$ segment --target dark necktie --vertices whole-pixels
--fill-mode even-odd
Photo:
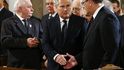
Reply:
[[[25,28],[26,26],[26,29],[29,25],[27,20],[23,20]]]
[[[63,42],[63,44],[66,38],[67,26],[67,21],[65,20],[63,20],[64,24],[62,28],[62,38],[64,39]]]
[[[27,20],[23,20],[25,28],[26,28],[27,33],[28,33],[29,25],[28,21]]]
[[[92,17],[88,24],[87,31],[88,31],[91,25],[92,24],[94,19],[92,18],[94,17]]]

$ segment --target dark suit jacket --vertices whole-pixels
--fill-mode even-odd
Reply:
[[[13,16],[13,13],[8,10],[4,8],[0,11],[0,26],[1,28],[2,21],[5,19]]]
[[[120,19],[121,29],[122,34],[121,37],[122,37],[121,40],[122,38],[121,45],[123,48],[124,46],[124,15],[122,15],[121,17],[120,15]]]
[[[44,29],[45,26],[47,21],[49,21],[49,19],[56,17],[56,13],[54,17],[51,16],[51,18],[49,18],[49,14],[45,14],[47,15],[42,16],[41,20],[42,28]]]
[[[4,8],[0,11],[0,32],[1,34],[1,29],[2,21],[5,20],[5,19],[10,17],[13,16],[13,13],[8,10]],[[0,43],[0,55],[3,54],[1,55],[6,54],[5,49],[3,51],[3,48],[1,46],[1,40]]]
[[[120,24],[117,18],[112,12],[107,9],[108,8],[103,7],[98,13],[96,17],[91,25],[89,30],[85,38],[84,42],[83,57],[83,68],[87,70],[90,69],[96,69],[100,67],[100,66],[104,66],[106,64],[110,64],[114,62],[115,60],[116,54],[119,47],[120,39]]]
[[[117,65],[123,68],[124,68],[124,15],[118,17],[120,21],[121,29],[121,41],[119,50],[118,55],[117,61]]]
[[[36,20],[38,19],[33,18],[33,17],[28,20],[29,24],[29,26],[28,30],[29,28],[28,32],[18,17],[16,15],[14,16],[3,21],[3,22],[1,33],[2,45],[8,49],[8,66],[16,67],[29,68],[39,69],[41,65],[41,61],[42,57],[41,59],[42,54],[40,48],[38,47],[33,48],[29,48],[27,45],[27,38],[32,37],[37,37],[41,43],[42,34],[42,30],[40,21]],[[40,44],[39,46],[41,46]]]
[[[42,27],[44,27],[46,22],[46,21],[50,20],[48,19],[49,15],[50,14],[45,14],[47,15],[42,16],[41,21]]]
[[[44,39],[42,39],[46,42],[43,45],[43,50],[45,54],[46,56],[47,54],[48,60],[48,70],[63,70],[61,65],[60,67],[59,64],[54,61],[53,58],[57,53],[60,54],[64,54],[68,53],[75,56],[76,58],[75,54],[76,55],[81,52],[82,48],[83,41],[84,37],[84,31],[83,27],[84,19],[80,17],[73,15],[71,15],[70,19],[69,17],[69,22],[67,32],[65,40],[64,38],[65,42],[63,43],[62,44],[61,33],[60,23],[59,16],[57,16],[49,21],[50,22],[45,23],[47,24],[44,31],[43,36]],[[78,69],[76,68],[76,70],[80,70]]]

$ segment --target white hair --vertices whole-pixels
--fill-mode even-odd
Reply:
[[[82,7],[81,0],[73,0],[72,7]]]
[[[17,12],[19,8],[20,7],[26,5],[27,1],[25,0],[16,0],[16,2],[14,4],[14,12]]]
[[[81,17],[82,14],[81,9],[82,11],[82,7],[81,0],[73,0],[72,7],[72,13],[75,13],[76,15],[74,8],[78,8],[79,9],[78,12],[80,13],[78,13]]]
[[[105,6],[106,7],[113,12],[113,10],[112,3],[108,0],[103,0],[103,2],[102,2]]]

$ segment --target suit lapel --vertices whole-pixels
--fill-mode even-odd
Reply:
[[[33,34],[35,34],[35,31],[34,30],[35,28],[33,28],[33,23],[30,20],[28,20],[29,25],[28,25],[28,34],[30,34],[34,36]],[[35,26],[34,26],[35,27]]]
[[[64,45],[64,40],[65,42],[64,38],[62,38],[61,25],[60,20],[58,15],[54,18],[52,18],[52,21],[50,21],[52,25],[52,28],[50,28],[54,30],[51,30],[55,32],[55,37],[61,41],[62,45]]]
[[[26,29],[20,19],[15,15],[14,19],[13,19],[17,26],[22,32],[22,33],[26,34],[27,33]]]
[[[55,20],[56,20],[55,24],[57,25],[54,26],[58,28],[56,29],[57,31],[56,30],[57,34],[57,35],[61,36],[61,26],[59,16],[57,16]]]
[[[100,20],[98,19],[102,19],[102,11],[100,11],[104,9],[104,7],[102,8],[101,9],[98,13],[96,17],[93,21],[93,22],[90,27],[84,39],[84,45],[85,43],[89,37],[90,33],[92,33],[92,32],[97,25],[98,23],[99,25]]]

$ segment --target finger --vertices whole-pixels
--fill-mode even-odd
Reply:
[[[63,55],[62,56],[62,57],[60,61],[61,66],[62,65],[66,65],[67,62]]]
[[[64,66],[62,67],[65,69],[71,69],[72,67],[73,66],[69,63],[68,63]]]
[[[66,60],[63,55],[59,55],[61,56],[58,56],[57,61],[60,65],[65,65],[67,61]]]
[[[66,53],[67,56],[72,57],[74,57],[68,53]]]

